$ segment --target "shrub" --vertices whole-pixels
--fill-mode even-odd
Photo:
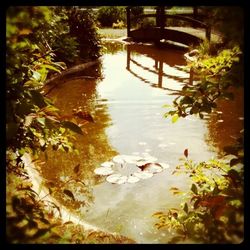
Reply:
[[[94,59],[98,58],[100,55],[100,40],[97,31],[97,29],[93,12],[90,10],[82,10],[74,8],[71,10],[69,10],[68,14],[69,20],[70,34],[75,37],[76,37],[76,41],[79,43],[80,57],[86,59],[84,60]]]
[[[126,11],[124,7],[110,6],[103,6],[105,7],[101,7],[98,11],[97,19],[100,23],[102,27],[112,27],[112,24],[116,22],[118,20],[120,20],[124,22],[126,21]]]

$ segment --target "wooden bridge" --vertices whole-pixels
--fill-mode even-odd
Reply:
[[[134,41],[149,42],[159,42],[163,40],[171,41],[183,44],[188,46],[193,45],[197,45],[201,42],[206,39],[209,41],[211,40],[211,27],[205,23],[193,18],[198,16],[197,9],[198,8],[194,7],[193,17],[185,16],[180,14],[165,14],[165,5],[157,8],[155,14],[145,14],[137,16],[131,17],[131,7],[126,7],[127,15],[127,37],[131,37]],[[131,29],[131,22],[138,20],[142,20],[149,17],[155,18],[156,27],[143,27],[136,29]],[[167,20],[171,19],[180,20],[190,24],[191,24],[191,27],[166,27]],[[214,39],[218,40],[218,36]]]

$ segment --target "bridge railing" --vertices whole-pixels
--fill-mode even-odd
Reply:
[[[167,14],[163,13],[155,14],[144,14],[132,17],[130,15],[130,9],[131,8],[127,7],[127,34],[128,38],[130,36],[131,26],[131,21],[142,19],[150,17],[156,18],[156,23],[156,24],[159,23],[159,25],[155,25],[163,29],[166,27],[167,27],[166,22],[166,20],[171,19],[181,20],[186,22],[190,23],[196,27],[200,27],[205,29],[205,36],[208,41],[210,41],[211,37],[211,27],[203,22],[200,21],[190,17],[183,16],[179,14]],[[157,19],[158,20],[160,21],[157,22]]]

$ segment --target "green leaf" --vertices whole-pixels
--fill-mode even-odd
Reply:
[[[61,123],[63,127],[67,128],[76,133],[83,135],[83,133],[80,127],[73,123],[68,121],[64,121]]]
[[[41,74],[39,72],[35,71],[33,71],[33,73],[32,77],[37,81],[39,81],[41,77]]]
[[[191,187],[191,191],[196,194],[198,194],[198,190],[196,185],[193,183]]]
[[[174,114],[172,117],[172,123],[175,123],[179,118],[178,114]]]
[[[61,71],[55,67],[51,65],[46,65],[48,64],[42,66],[48,69],[51,69],[52,70],[60,73]]]
[[[183,211],[184,210],[187,214],[188,212],[188,206],[186,202],[184,205]]]
[[[73,194],[70,190],[66,189],[64,189],[63,193],[70,197],[72,200],[75,200],[75,198]]]
[[[45,118],[41,117],[35,119],[42,125],[45,125]]]

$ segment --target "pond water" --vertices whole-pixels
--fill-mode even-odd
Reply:
[[[49,151],[44,159],[47,163],[42,166],[42,175],[44,179],[66,189],[71,190],[77,200],[82,202],[74,202],[68,197],[63,194],[55,192],[53,196],[83,220],[110,232],[116,232],[133,239],[139,243],[166,243],[171,236],[167,229],[159,230],[153,226],[157,221],[152,217],[153,213],[174,207],[178,207],[184,201],[184,197],[173,195],[169,189],[174,186],[186,191],[189,187],[190,183],[186,175],[171,175],[183,154],[184,149],[189,149],[189,156],[195,161],[204,161],[216,156],[216,151],[210,142],[219,131],[215,129],[216,119],[210,123],[210,131],[208,130],[207,121],[191,116],[174,123],[163,117],[166,110],[162,105],[171,103],[175,96],[170,95],[169,89],[180,89],[189,79],[189,74],[182,69],[186,64],[183,56],[184,52],[179,50],[157,49],[149,45],[127,45],[114,43],[107,45],[109,48],[102,58],[102,78],[97,80],[80,77],[75,77],[59,85],[49,95],[66,116],[72,113],[74,108],[81,108],[91,113],[94,120],[83,127],[84,135],[76,135],[76,147],[79,151],[79,155]],[[168,163],[170,167],[148,179],[135,183],[126,183],[119,185],[106,182],[104,177],[95,174],[94,169],[118,154],[146,156],[156,157],[158,162]],[[69,182],[70,178],[74,180],[81,179],[87,186],[82,186],[76,181]],[[75,174],[73,170],[80,163],[80,172]]]

